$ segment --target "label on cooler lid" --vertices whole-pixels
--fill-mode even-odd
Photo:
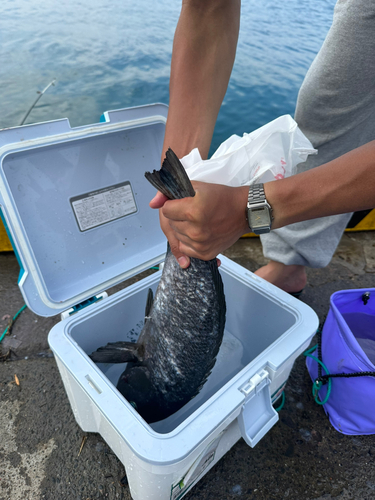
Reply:
[[[127,216],[136,212],[137,208],[131,186],[129,180],[106,188],[70,198],[70,202],[74,212],[80,231],[85,231],[120,218]]]

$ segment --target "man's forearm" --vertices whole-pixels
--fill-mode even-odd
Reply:
[[[239,29],[240,9],[240,0],[185,0],[182,5],[181,14],[176,30],[173,46],[170,83],[170,103],[163,150],[163,154],[170,146],[180,158],[187,154],[197,146],[203,159],[207,157],[218,113],[227,88],[235,57]]]
[[[375,140],[322,166],[300,174],[281,180],[264,183],[265,194],[273,210],[274,219],[272,225],[273,230],[292,223],[341,213],[345,213],[375,207]],[[155,197],[151,204],[152,208],[162,208],[163,215],[173,236],[179,255],[208,260],[213,258],[233,244],[240,236],[249,231],[246,214],[249,186],[232,187],[193,181],[196,196],[172,201]]]
[[[265,192],[268,200],[273,209],[274,220],[272,226],[272,230],[296,222],[342,213],[346,213],[375,207],[375,140],[344,155],[326,164],[306,172],[281,180],[265,183]]]

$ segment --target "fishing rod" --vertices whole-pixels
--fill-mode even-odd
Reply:
[[[54,81],[55,83],[56,79],[55,77],[40,93],[38,90],[38,96],[32,105],[27,112],[20,124],[21,125],[23,125],[30,113],[37,103],[42,96],[49,88],[52,84],[54,87]]]

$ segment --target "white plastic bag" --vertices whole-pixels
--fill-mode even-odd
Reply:
[[[286,177],[296,173],[296,166],[300,163],[305,161],[308,155],[317,153],[310,142],[304,135],[290,115],[284,115],[248,134],[244,134],[242,138],[234,134],[224,142],[220,146],[210,159],[202,160],[197,147],[181,160],[190,179],[236,187],[244,185],[249,185],[256,182],[265,182]]]

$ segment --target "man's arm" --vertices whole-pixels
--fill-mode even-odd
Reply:
[[[264,183],[265,194],[273,210],[274,219],[272,225],[272,230],[296,222],[332,215],[367,209],[375,207],[375,140],[326,164],[303,173],[281,180]],[[230,246],[243,234],[249,231],[246,218],[246,207],[248,190],[247,186],[236,188],[200,182],[192,182],[196,192],[195,197],[172,201],[163,199],[161,211],[166,218],[178,241],[178,248],[182,254],[207,260],[215,257]]]
[[[170,84],[170,101],[163,150],[163,158],[165,152],[170,146],[180,159],[197,146],[202,157],[207,158],[218,113],[227,88],[235,57],[240,23],[240,0],[183,0],[180,16],[175,34],[172,53]],[[160,217],[161,226],[169,241],[173,253],[178,258],[184,255],[178,248],[178,242],[161,212]],[[165,200],[159,192],[150,205],[153,208],[159,208]]]
[[[288,178],[281,181],[270,182],[265,184],[266,197],[273,208],[274,214],[273,229],[294,223],[326,216],[368,209],[375,207],[375,140],[326,164],[303,173]]]
[[[239,30],[240,14],[240,0],[184,0],[174,38],[172,54],[170,84],[170,102],[163,149],[163,155],[170,146],[180,159],[197,146],[203,159],[207,158],[218,113],[226,92],[235,57]]]

